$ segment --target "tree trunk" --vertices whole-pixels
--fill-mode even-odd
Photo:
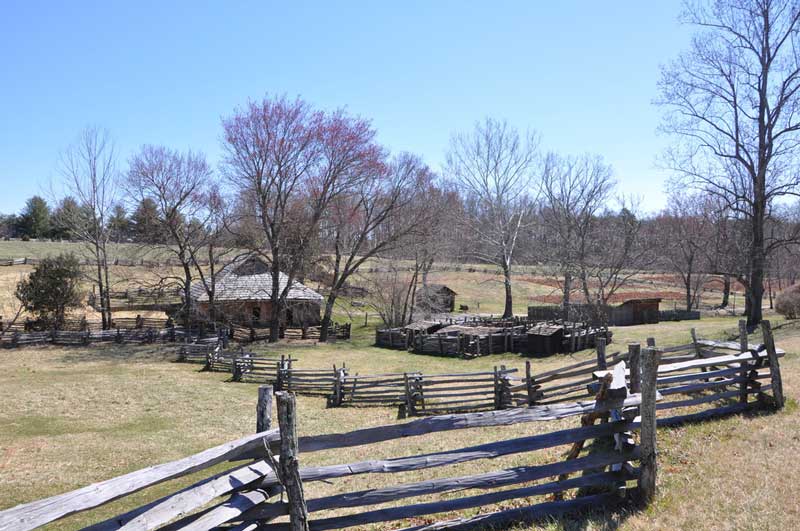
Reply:
[[[689,313],[692,309],[692,296],[691,277],[691,273],[687,273],[685,277],[685,285],[686,305],[686,309]]]
[[[269,321],[270,325],[270,332],[268,342],[273,343],[278,342],[280,338],[280,297],[279,286],[280,273],[275,264],[273,264],[272,277],[272,287],[270,317]]]
[[[513,305],[511,287],[511,278],[510,265],[504,261],[503,268],[504,279],[505,297],[505,304],[504,309],[503,318],[509,318],[513,316]]]
[[[727,308],[729,304],[730,295],[731,289],[731,280],[729,275],[723,275],[723,297],[721,305],[721,308]]]
[[[564,275],[563,289],[562,302],[562,307],[565,311],[570,303],[570,297],[572,285],[572,276],[570,272],[565,272]]]
[[[331,323],[333,307],[338,296],[338,288],[332,288],[327,299],[323,316],[321,323],[319,342],[323,343],[327,341],[328,335],[328,329]]]
[[[110,285],[108,267],[108,260],[105,245],[102,246],[102,268],[104,273],[105,293],[105,304],[106,318],[109,328],[110,328],[113,321],[110,297]]]

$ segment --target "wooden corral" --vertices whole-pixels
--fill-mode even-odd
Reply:
[[[695,339],[689,344],[658,350],[650,339],[645,349],[631,344],[627,353],[611,355],[612,367],[600,341],[596,364],[591,360],[526,378],[526,384],[545,397],[532,406],[496,411],[444,415],[395,424],[366,428],[347,433],[299,437],[297,433],[297,411],[293,393],[276,392],[279,429],[270,429],[271,388],[258,389],[257,433],[176,461],[133,472],[74,491],[0,511],[0,529],[31,530],[78,512],[90,510],[159,483],[209,469],[212,474],[142,506],[94,525],[92,529],[131,528],[149,530],[169,525],[171,529],[301,529],[330,530],[411,519],[439,513],[483,507],[515,499],[515,508],[490,511],[409,529],[470,529],[507,527],[589,507],[608,509],[630,499],[645,505],[655,494],[658,452],[657,426],[671,426],[764,407],[783,408],[784,400],[779,360],[781,353],[775,346],[768,321],[762,324],[764,344],[750,347],[744,332],[738,344]],[[581,426],[450,450],[313,467],[301,467],[302,455],[317,451],[371,445],[395,439],[469,428],[478,429],[579,417]],[[356,492],[342,492],[306,500],[302,484],[361,474],[407,472],[548,449],[570,445],[565,459],[547,463],[394,485],[386,481],[380,488]],[[595,397],[580,401],[553,392],[567,379],[586,379],[588,369],[591,384],[579,384]],[[370,506],[436,493],[455,493],[468,489],[482,489],[486,492],[444,498],[436,501],[374,508]],[[551,496],[550,500],[530,503],[533,496]],[[598,442],[582,457],[582,450],[594,441]],[[436,375],[441,379],[456,379],[460,375]],[[274,519],[287,516],[289,523],[277,523]],[[343,508],[360,508],[343,516]],[[575,491],[574,497],[564,498],[565,491]],[[236,461],[227,470],[219,464]]]
[[[526,353],[532,355],[545,355],[554,353],[571,352],[595,346],[596,337],[603,337],[610,341],[611,333],[606,329],[592,328],[583,323],[546,323],[517,318],[506,320],[487,318],[471,318],[454,323],[441,321],[423,321],[400,328],[376,329],[375,345],[383,348],[404,349],[415,353],[448,356],[473,357],[508,352]]]
[[[643,419],[655,406],[656,394],[625,394],[618,398],[601,397],[590,403],[442,416],[336,434],[297,437],[297,411],[293,394],[276,392],[279,429],[270,429],[269,404],[258,403],[258,427],[266,430],[173,462],[156,465],[71,492],[0,511],[0,528],[31,530],[74,513],[90,510],[153,485],[213,467],[213,475],[142,506],[94,525],[93,529],[129,527],[145,530],[157,529],[169,523],[171,529],[215,529],[223,526],[233,529],[335,529],[392,522],[439,513],[482,507],[509,500],[521,500],[518,507],[437,523],[435,529],[474,529],[487,526],[503,526],[592,507],[612,507],[624,502],[627,495],[634,499],[646,496],[649,485],[639,479],[655,475],[656,465],[643,459],[638,469],[632,464],[643,455],[634,441],[636,407],[641,407]],[[469,428],[478,429],[580,417],[582,426],[429,454],[393,457],[315,467],[301,467],[302,456],[311,452],[371,445],[394,439]],[[446,466],[547,449],[567,444],[581,448],[596,441],[598,445],[589,455],[537,465],[393,485],[362,492],[343,492],[319,498],[305,500],[303,484],[312,481],[326,481],[360,474],[395,473]],[[430,494],[462,491],[467,488],[487,491],[428,503],[417,503],[374,509],[369,506]],[[642,422],[641,447],[656,449],[656,431]],[[323,512],[346,508],[363,508],[349,515],[327,515]],[[553,496],[557,501],[540,500],[531,505],[531,498]],[[577,497],[563,501],[563,493],[575,490]],[[289,523],[273,523],[276,518],[288,515]],[[590,422],[609,418],[613,421],[590,426]],[[585,495],[586,489],[613,491]],[[237,462],[228,469],[217,466],[227,462]],[[269,391],[258,396],[268,402]],[[648,404],[642,401],[643,396],[650,396]],[[616,448],[609,443],[616,438]]]

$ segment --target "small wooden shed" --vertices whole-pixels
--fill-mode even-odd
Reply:
[[[643,324],[655,324],[659,322],[659,305],[662,299],[660,298],[642,298],[627,300],[612,309],[610,321],[613,326],[627,326]]]
[[[421,288],[417,295],[417,306],[431,313],[444,313],[453,312],[455,307],[455,297],[457,293],[444,284],[427,284]]]
[[[545,357],[556,353],[560,353],[563,349],[564,329],[563,325],[548,325],[544,324],[530,329],[527,334],[527,351],[530,356],[539,357]]]

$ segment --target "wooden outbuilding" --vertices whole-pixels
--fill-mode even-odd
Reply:
[[[618,306],[612,308],[610,323],[615,326],[627,326],[643,324],[655,324],[659,322],[659,306],[662,298],[643,298],[639,299],[628,299]]]
[[[217,313],[230,321],[246,325],[259,326],[268,326],[271,310],[272,278],[269,264],[260,257],[254,255],[250,255],[234,261],[226,266],[217,274],[214,299]],[[321,306],[324,299],[320,294],[297,281],[293,281],[287,295],[286,304],[281,316],[282,326],[319,326],[321,319]],[[202,284],[194,284],[191,289],[193,308],[200,316],[209,316],[209,297]],[[280,272],[279,287],[281,291],[285,289],[288,281],[288,276]]]
[[[416,297],[417,302],[416,306],[425,311],[431,313],[449,313],[454,311],[456,292],[444,284],[427,284],[420,289]]]

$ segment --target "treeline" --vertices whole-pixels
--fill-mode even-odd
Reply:
[[[70,221],[81,208],[75,198],[68,196],[61,199],[53,205],[37,194],[27,200],[23,209],[17,214],[0,215],[0,238],[27,240],[36,239],[67,241],[76,239],[70,228]],[[159,233],[158,210],[152,199],[146,198],[137,204],[131,205],[119,203],[114,206],[108,221],[111,240],[116,243],[164,243],[167,239]]]

